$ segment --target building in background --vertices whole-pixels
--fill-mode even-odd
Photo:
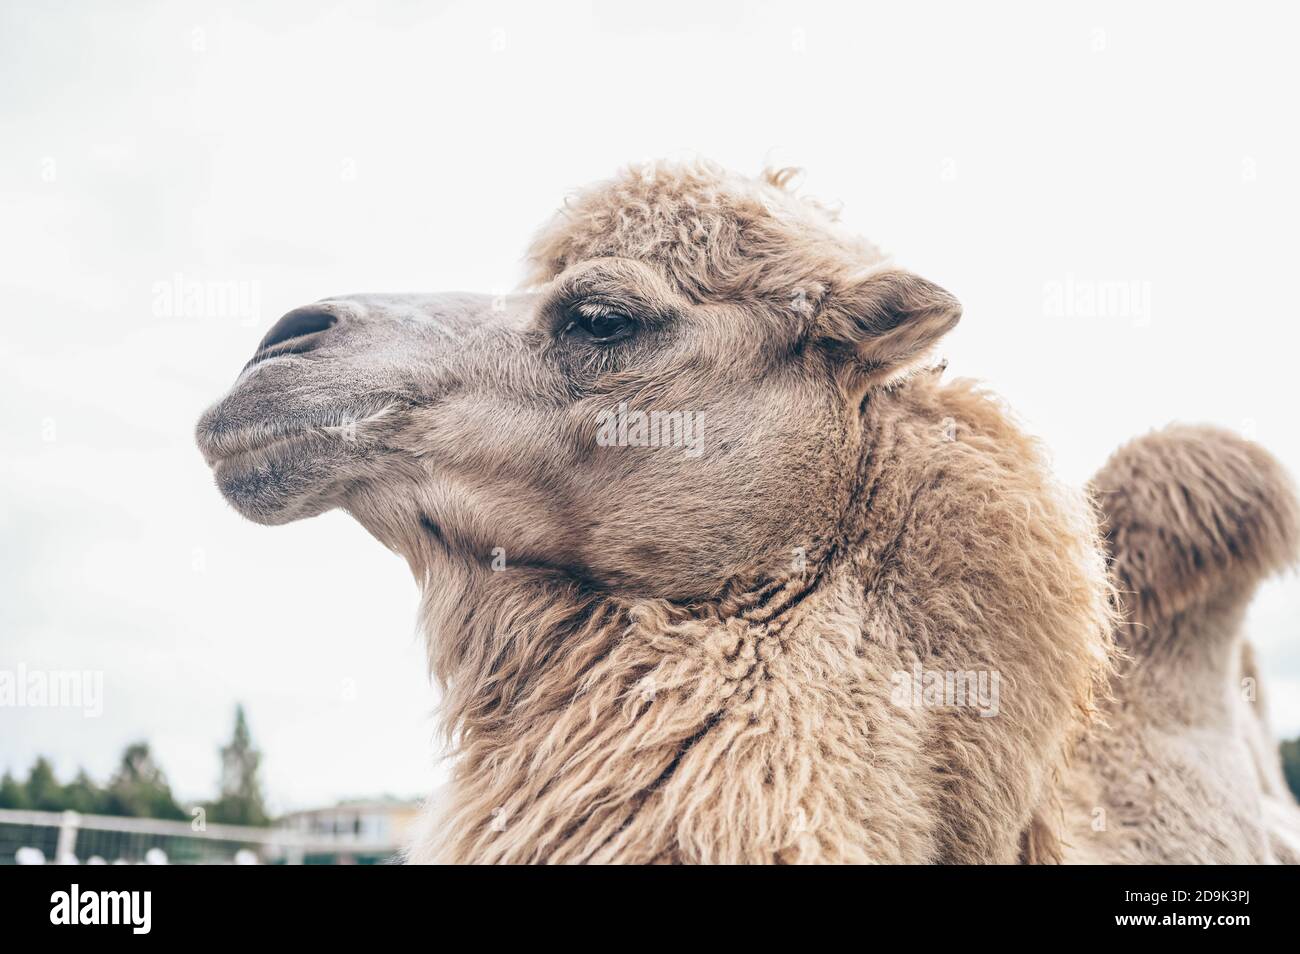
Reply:
[[[292,836],[288,843],[300,842],[306,847],[301,858],[291,858],[293,862],[309,864],[369,864],[390,862],[407,842],[420,807],[420,802],[395,799],[343,801],[334,806],[293,812],[281,817],[276,824],[276,829]]]

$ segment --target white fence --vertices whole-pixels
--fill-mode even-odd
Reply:
[[[399,847],[394,843],[342,836],[327,838],[279,828],[248,827],[155,819],[0,809],[0,864],[234,864],[373,863],[393,860]]]

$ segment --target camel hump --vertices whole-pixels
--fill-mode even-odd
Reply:
[[[1135,439],[1117,450],[1092,480],[1092,488],[1102,512],[1115,582],[1131,621],[1147,625],[1160,623],[1192,606],[1237,589],[1247,598],[1261,578],[1294,562],[1300,549],[1300,509],[1292,481],[1280,463],[1259,445],[1226,430],[1208,426],[1175,425]]]

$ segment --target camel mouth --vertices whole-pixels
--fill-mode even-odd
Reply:
[[[199,445],[209,467],[219,474],[225,469],[238,468],[242,466],[256,466],[259,462],[270,460],[280,452],[293,450],[313,437],[310,431],[232,447],[224,441],[221,447]]]
[[[347,472],[346,452],[332,434],[319,428],[302,428],[289,431],[258,427],[246,427],[228,431],[201,425],[196,435],[199,448],[210,468],[221,496],[246,518],[265,525],[278,525],[320,513],[334,506],[341,476]]]
[[[379,449],[377,434],[387,422],[389,406],[360,413],[351,409],[356,405],[340,401],[329,408],[304,406],[291,395],[238,385],[228,396],[205,411],[194,431],[196,445],[213,475],[218,491],[240,514],[260,524],[276,525],[319,514],[339,504],[343,490]]]
[[[255,465],[259,460],[269,460],[280,451],[292,449],[313,437],[313,432],[307,429],[291,432],[268,432],[258,428],[246,428],[233,432],[220,431],[200,426],[196,435],[196,442],[208,466],[215,471],[245,464]]]

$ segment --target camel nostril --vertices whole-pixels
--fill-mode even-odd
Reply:
[[[320,308],[308,307],[289,312],[279,319],[262,340],[257,349],[259,353],[291,340],[324,331],[336,324],[338,320],[336,316]]]

